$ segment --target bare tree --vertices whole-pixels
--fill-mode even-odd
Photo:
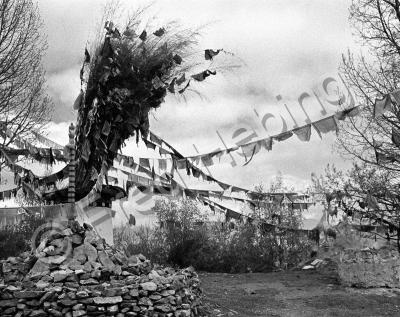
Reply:
[[[31,0],[0,0],[0,120],[19,137],[28,135],[30,130],[40,130],[50,119],[52,104],[50,99],[45,92],[45,74],[42,64],[42,58],[47,46],[46,42],[41,33],[42,23],[37,5]],[[3,145],[7,145],[13,141],[14,137],[4,138]]]
[[[393,133],[400,129],[400,98],[393,98],[393,111],[384,113],[382,116],[376,117],[374,111],[375,100],[400,88],[400,0],[353,0],[350,9],[350,21],[361,46],[361,54],[355,54],[350,51],[343,55],[341,70],[343,76],[362,105],[360,115],[341,122],[341,130],[336,147],[343,155],[354,159],[358,162],[350,171],[345,185],[338,192],[342,195],[345,191],[346,208],[349,213],[355,212],[388,228],[387,237],[395,235],[400,251],[400,189],[399,185],[400,175],[400,143],[394,140]]]

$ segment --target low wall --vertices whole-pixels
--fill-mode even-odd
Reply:
[[[339,252],[338,267],[338,272],[339,278],[342,284],[349,286],[363,287],[367,288],[372,287],[381,287],[400,288],[400,257],[398,251],[387,248],[383,248],[378,250],[372,249],[357,250],[351,249],[347,249]]]

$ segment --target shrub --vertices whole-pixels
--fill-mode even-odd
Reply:
[[[41,225],[45,223],[45,221],[42,217],[34,215],[27,215],[22,221],[14,225],[7,226],[0,230],[0,259],[5,259],[11,256],[16,256],[22,252],[30,250],[31,244],[31,239],[33,234],[37,228]]]
[[[120,243],[125,242],[128,255],[141,253],[156,263],[174,265],[181,267],[193,265],[197,270],[212,272],[264,272],[273,270],[279,267],[284,268],[293,267],[308,257],[311,251],[311,241],[299,231],[289,230],[264,232],[257,223],[237,223],[234,229],[220,223],[207,223],[206,218],[200,212],[195,202],[191,200],[164,200],[156,202],[155,208],[160,225],[153,228],[145,227],[140,227],[135,230],[126,228],[116,229],[115,242]]]

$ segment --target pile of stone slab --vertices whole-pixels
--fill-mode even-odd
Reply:
[[[88,226],[83,227],[74,221],[70,221],[62,228],[42,239],[35,252],[27,253],[0,262],[0,316],[27,316],[31,317],[48,316],[65,316],[69,317],[92,316],[198,316],[201,305],[200,299],[201,295],[198,276],[192,268],[178,270],[154,266],[142,255],[127,257],[124,252],[108,245]]]

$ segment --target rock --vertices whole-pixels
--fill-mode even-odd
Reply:
[[[99,238],[94,230],[90,230],[85,232],[85,237],[84,242],[87,243],[97,245],[97,242]]]
[[[107,270],[112,271],[114,268],[114,264],[109,257],[105,251],[99,251],[98,253],[98,257],[100,262]]]
[[[74,310],[72,313],[72,315],[73,317],[86,316],[86,311],[84,310]]]
[[[95,285],[99,284],[99,282],[93,278],[88,278],[90,279],[86,279],[82,280],[81,278],[80,283],[82,285]]]
[[[28,316],[33,317],[43,317],[47,316],[47,313],[44,311],[40,309],[41,310],[36,310],[32,311],[30,315]]]
[[[42,291],[17,291],[19,292],[14,292],[14,297],[18,299],[34,299],[42,296],[45,293]]]
[[[112,305],[117,304],[122,302],[122,297],[120,296],[115,296],[111,297],[97,297],[93,298],[94,303],[98,305]]]
[[[157,289],[157,284],[156,284],[153,282],[144,282],[146,283],[141,283],[140,286],[141,286],[143,290],[148,291],[156,291]]]
[[[71,240],[73,244],[77,245],[81,245],[83,240],[81,236],[78,234],[74,234],[71,236]]]
[[[56,271],[51,273],[51,276],[53,276],[54,280],[55,283],[60,282],[64,280],[73,273],[72,272],[71,270],[59,270],[61,271]]]
[[[46,275],[48,275],[50,272],[50,268],[49,263],[45,262],[41,259],[38,259],[32,268],[29,273],[32,278],[39,277]]]
[[[114,313],[118,312],[119,309],[118,305],[114,305],[107,307],[107,311],[111,313]]]
[[[9,307],[11,307],[16,306],[18,301],[15,299],[8,299],[4,300],[0,300],[0,308]]]
[[[96,248],[90,244],[86,243],[85,243],[74,249],[73,256],[74,259],[77,259],[82,263],[86,261],[86,260],[95,262],[98,256]]]
[[[66,260],[66,256],[62,255],[56,255],[52,256],[49,256],[45,258],[41,259],[46,263],[50,264],[54,264],[58,265],[65,261]]]
[[[46,282],[42,280],[39,281],[35,284],[36,288],[41,289],[47,288],[50,284],[49,282]]]

